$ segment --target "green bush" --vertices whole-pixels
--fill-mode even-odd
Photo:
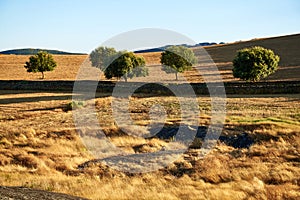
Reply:
[[[82,108],[84,106],[84,102],[80,101],[71,101],[73,102],[69,102],[68,105],[67,103],[64,109],[64,111],[67,111],[65,112],[72,110],[79,109],[77,108]]]
[[[192,66],[192,65],[197,63],[197,58],[195,57],[194,52],[190,49],[186,47],[182,46],[172,46],[168,48],[161,54],[161,58],[162,70],[166,72],[167,73],[175,73],[176,79],[177,81],[178,79],[178,73],[181,73],[187,70],[191,70]]]
[[[37,53],[37,54],[30,57],[28,62],[26,62],[24,67],[27,69],[27,72],[32,72],[36,73],[37,72],[41,72],[42,74],[42,79],[44,79],[45,78],[44,73],[46,71],[52,71],[57,65],[51,54],[48,53],[43,51],[41,51]]]
[[[115,77],[119,78],[124,77],[126,83],[128,78],[140,77],[144,77],[148,75],[148,70],[145,66],[145,59],[141,56],[137,56],[133,53],[124,51],[125,52],[118,52],[118,55],[109,66],[105,69],[104,74],[107,79],[112,79],[110,78]]]
[[[112,61],[112,60],[117,53],[117,52],[114,48],[99,46],[101,47],[99,47],[92,51],[89,57],[89,58],[91,62],[92,66],[98,68],[103,71],[105,69],[106,65],[109,65]]]
[[[254,46],[256,47],[246,48],[238,51],[236,56],[233,61],[233,76],[242,80],[254,82],[266,77],[273,73],[277,70],[279,61],[280,60],[279,56],[274,54],[273,50],[262,48],[264,47]]]
[[[113,48],[107,47],[102,47],[102,46],[97,48],[91,53],[89,58],[93,66],[98,68],[103,71],[106,78],[110,80],[113,76],[119,78],[123,77],[127,83],[127,78],[131,78],[144,76],[144,77],[148,75],[148,70],[145,66],[145,59],[141,56],[136,56],[133,52],[121,51],[117,51]]]

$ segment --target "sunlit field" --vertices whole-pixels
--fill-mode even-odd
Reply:
[[[142,198],[147,199],[243,199],[247,198],[258,199],[297,199],[299,195],[299,184],[300,170],[299,166],[300,126],[300,95],[228,96],[227,101],[227,116],[222,135],[225,140],[219,141],[210,153],[202,159],[197,158],[201,141],[196,140],[190,149],[180,158],[168,166],[157,171],[142,174],[126,173],[114,170],[98,162],[92,161],[93,157],[85,147],[79,137],[73,122],[72,111],[66,111],[66,106],[71,100],[71,93],[54,93],[11,91],[1,91],[0,140],[1,153],[0,166],[0,185],[21,186],[65,193],[93,199],[122,199]],[[113,98],[99,94],[95,101],[96,109],[99,123],[112,143],[128,152],[141,153],[155,151],[169,141],[156,138],[148,139],[135,138],[122,133],[114,124],[110,104]],[[177,102],[175,97],[137,97],[131,99],[130,113],[136,124],[143,125],[150,123],[148,112],[151,105],[158,103],[164,106],[168,116],[165,122],[171,126],[178,123]],[[210,97],[198,97],[200,112],[199,125],[206,126],[210,123]],[[225,139],[245,134],[251,139],[251,145],[236,147]],[[87,101],[85,106],[92,106],[92,102]]]
[[[276,53],[280,55],[280,62],[278,71],[262,81],[299,81],[300,67],[300,58],[298,45],[300,40],[300,34],[296,35],[262,39],[234,43],[227,45],[217,45],[204,48],[213,60],[224,82],[235,82],[239,79],[235,79],[232,74],[232,62],[237,50],[251,46],[265,46],[263,47],[274,49]],[[40,80],[42,74],[38,73],[27,73],[24,67],[25,63],[29,58],[29,56],[21,55],[0,55],[0,69],[2,73],[0,75],[0,80]],[[46,80],[75,80],[79,69],[82,64],[88,57],[88,55],[54,55],[54,58],[57,62],[57,68],[53,71],[45,73]],[[168,75],[161,71],[160,60],[161,52],[155,52],[153,53],[140,53],[139,55],[145,58],[148,69],[149,67],[150,77],[145,78],[148,80],[155,80],[159,77],[167,82],[174,82],[175,76],[173,75]],[[199,72],[199,66],[195,66],[193,70],[184,72],[183,75],[187,80],[189,82],[204,82],[203,78]],[[93,72],[99,74],[101,80],[106,80],[99,70],[95,68]],[[196,55],[198,56],[200,51],[199,47],[193,49]],[[145,79],[137,78],[136,81],[144,81]]]
[[[112,101],[119,101],[110,94],[98,93],[93,98],[74,106],[72,99],[73,94],[69,92],[29,90],[0,90],[0,186],[19,186],[69,194],[90,199],[260,199],[300,199],[300,94],[226,95],[226,115],[221,135],[216,143],[205,157],[200,157],[207,128],[211,125],[212,115],[211,97],[199,95],[195,99],[199,106],[196,111],[200,113],[196,118],[187,118],[187,123],[182,125],[186,128],[198,130],[196,137],[189,145],[188,149],[179,158],[158,170],[142,173],[118,171],[98,160],[83,143],[80,127],[74,123],[74,112],[82,112],[88,108],[95,109],[96,119],[109,142],[128,154],[139,155],[167,150],[170,145],[179,145],[173,135],[162,137],[158,134],[152,137],[137,137],[129,133],[142,134],[153,122],[164,126],[165,130],[176,130],[182,123],[179,101],[176,96],[155,96],[151,94],[140,94],[130,97],[128,110],[130,118],[139,129],[132,126],[120,127],[113,116]],[[208,75],[214,78],[219,72],[223,82],[242,82],[232,76],[232,59],[237,50],[246,46],[260,45],[272,48],[281,56],[278,71],[262,81],[300,81],[300,73],[299,46],[295,45],[300,39],[299,34],[293,36],[237,42],[230,45],[217,45],[205,48],[212,58],[219,71]],[[193,70],[185,71],[177,82],[174,74],[167,74],[161,70],[160,59],[160,52],[138,54],[145,58],[149,72],[149,77],[140,77],[130,81],[144,82],[189,83],[203,83],[204,80],[198,70],[209,74],[209,70],[202,70],[210,64],[197,65]],[[0,80],[22,80],[43,81],[40,73],[27,73],[24,65],[30,56],[0,55]],[[46,81],[76,80],[81,64],[87,61],[88,55],[53,55],[58,64],[55,70],[45,73]],[[163,122],[151,120],[151,112],[154,105],[162,105],[167,116]],[[94,68],[88,73],[99,74],[101,80],[106,80],[99,69]],[[97,131],[87,123],[85,129],[93,133]],[[189,121],[196,120],[197,126],[189,125]],[[199,54],[199,48],[194,48],[195,55]]]

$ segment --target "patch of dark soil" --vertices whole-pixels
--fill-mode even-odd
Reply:
[[[222,134],[219,138],[219,140],[229,146],[231,146],[235,148],[249,148],[255,141],[253,137],[249,134],[244,132],[243,133],[227,135]],[[199,127],[191,126],[182,126],[181,129],[184,133],[185,131],[185,136],[189,134],[195,135],[194,131],[197,130],[194,142],[196,141],[198,143],[202,143],[205,138],[207,134],[208,128],[204,126],[197,126]],[[174,140],[178,131],[179,131],[179,127],[177,126],[164,126],[159,133],[157,133],[154,137],[165,140]],[[195,147],[200,149],[201,145],[195,145],[193,142],[192,147],[192,148]]]
[[[207,127],[203,126],[193,126],[184,125],[180,126],[165,126],[154,136],[150,138],[158,138],[164,140],[174,140],[175,138],[177,133],[178,133],[180,129],[181,133],[181,137],[185,137],[185,139],[188,139],[190,137],[189,135],[193,136],[194,134],[197,139],[198,138],[200,138],[204,139],[206,135],[207,129]],[[196,135],[195,135],[195,131],[197,130]],[[180,138],[176,138],[177,139],[182,139]]]
[[[253,135],[255,142],[259,143],[266,142],[273,140],[274,141],[278,141],[279,137],[278,136],[274,136],[269,134],[260,133],[262,134],[256,134],[254,137]]]
[[[230,136],[221,135],[219,138],[220,141],[225,143],[226,145],[231,146],[235,148],[248,148],[254,143],[254,139],[247,133],[241,133],[243,134],[235,135],[228,135]]]
[[[20,200],[41,200],[39,199],[48,200],[87,200],[84,198],[82,198],[68,195],[64,194],[57,193],[34,189],[22,187],[12,187],[0,186],[0,200],[9,200],[13,199]]]
[[[179,127],[175,126],[165,126],[154,136],[152,137],[157,138],[164,140],[170,140],[175,137],[179,129]],[[152,132],[151,129],[150,132]]]

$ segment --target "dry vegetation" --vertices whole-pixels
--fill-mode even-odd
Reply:
[[[235,81],[239,80],[232,77],[232,61],[238,49],[257,45],[273,49],[275,53],[279,54],[281,58],[279,69],[276,73],[264,80],[269,81],[295,81],[300,80],[299,76],[300,72],[300,53],[299,49],[300,41],[300,35],[285,36],[276,38],[270,38],[247,41],[248,42],[239,42],[226,45],[218,45],[204,48],[215,62],[222,77],[224,82]],[[0,69],[2,73],[0,75],[0,80],[39,80],[41,76],[40,73],[27,73],[24,67],[24,63],[28,60],[29,56],[3,55],[0,54]],[[55,55],[54,58],[57,62],[58,66],[54,71],[45,73],[46,77],[46,80],[75,80],[79,67],[87,57],[87,55]],[[137,79],[134,81],[143,81],[148,80],[157,81],[161,80],[174,82],[174,75],[168,75],[160,70],[160,55],[159,51],[154,53],[141,53],[140,55],[144,56],[150,71],[150,76],[145,79]],[[189,82],[203,82],[201,75],[196,69],[190,71],[185,72],[184,75]],[[194,50],[197,56],[200,53],[199,48],[195,48]],[[104,80],[103,76],[101,79]]]
[[[71,111],[65,112],[64,108],[71,100],[71,94],[59,93],[41,93],[13,91],[1,91],[0,124],[0,185],[23,186],[51,191],[61,192],[93,199],[186,199],[293,199],[299,198],[300,156],[300,95],[260,96],[230,96],[227,100],[227,116],[223,136],[239,135],[246,132],[253,140],[253,144],[246,148],[236,148],[223,142],[218,142],[217,146],[203,159],[196,159],[198,149],[190,149],[184,156],[168,166],[158,171],[142,174],[133,174],[116,171],[98,162],[92,162],[93,158],[82,144],[74,126]],[[157,139],[137,139],[121,133],[114,125],[110,107],[112,97],[102,97],[98,96],[95,104],[101,126],[114,144],[129,152],[141,153],[150,151],[167,142]],[[138,125],[145,125],[149,123],[148,111],[152,104],[159,103],[165,106],[168,116],[167,121],[169,125],[178,123],[178,105],[175,97],[145,97],[131,99],[130,109],[132,117]],[[209,125],[210,117],[210,97],[198,97],[201,112],[200,125]],[[93,104],[88,101],[85,106],[90,106]],[[136,148],[142,144],[144,148]]]
[[[24,55],[0,55],[0,70],[4,72],[0,74],[0,80],[40,80],[42,74],[38,73],[27,73],[24,67],[26,61],[28,61],[30,56]],[[55,55],[53,56],[57,64],[57,66],[54,71],[48,72],[45,73],[46,80],[74,80],[76,77],[79,68],[81,64],[86,59],[87,55]]]
[[[287,95],[229,96],[227,100],[227,113],[226,120],[220,140],[210,153],[202,159],[197,158],[202,142],[200,138],[195,139],[190,149],[180,158],[168,166],[157,171],[141,174],[126,173],[114,170],[95,160],[82,143],[73,121],[72,111],[67,111],[67,105],[72,101],[72,93],[32,91],[8,91],[0,91],[0,185],[15,186],[23,186],[32,188],[65,193],[92,199],[300,199],[300,94]],[[299,80],[300,63],[299,58],[299,34],[275,39],[258,40],[206,48],[216,63],[224,81],[236,81],[231,74],[231,59],[237,49],[254,44],[272,48],[282,57],[280,70],[267,80]],[[116,127],[112,116],[111,103],[114,99],[103,94],[98,94],[95,103],[99,123],[112,143],[128,153],[138,154],[158,151],[170,141],[156,138],[149,139],[137,138],[127,135]],[[148,112],[151,106],[158,103],[165,107],[167,115],[166,125],[171,126],[180,123],[180,114],[178,102],[175,97],[132,97],[130,104],[130,114],[135,123],[142,126],[148,125],[150,121]],[[23,66],[29,56],[0,55],[0,80],[39,80],[40,74],[28,74]],[[86,56],[68,56],[56,55],[55,59],[58,63],[57,69],[46,73],[46,80],[74,80],[81,63],[85,60]],[[150,71],[150,80],[160,80],[174,81],[174,76],[162,73],[158,64],[160,53],[144,53]],[[200,109],[199,125],[206,126],[210,124],[211,114],[210,97],[198,97]],[[184,73],[190,82],[203,82],[201,75],[195,70]],[[251,141],[248,145],[236,146],[230,140],[245,136]],[[85,102],[86,107],[93,106],[93,100]],[[292,58],[289,63],[287,57]]]

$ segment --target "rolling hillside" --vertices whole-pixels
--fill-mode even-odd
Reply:
[[[254,46],[262,46],[268,48],[273,49],[275,53],[280,55],[281,60],[279,66],[279,70],[274,74],[262,81],[300,81],[300,34],[292,35],[270,38],[265,38],[227,44],[204,47],[216,64],[222,77],[224,82],[235,82],[240,80],[234,78],[232,74],[232,62],[237,50],[247,47]],[[2,72],[0,75],[0,80],[39,80],[40,74],[27,73],[24,64],[28,59],[30,55],[6,55],[0,54],[0,69]],[[58,66],[53,72],[46,72],[46,80],[75,80],[79,67],[87,57],[87,55],[54,55],[55,60],[57,60]],[[161,71],[160,62],[160,58],[161,52],[152,52],[150,53],[138,53],[145,58],[151,75],[146,78],[147,80],[158,81],[162,79],[170,82],[174,81],[174,75],[168,75]],[[184,72],[184,76],[191,82],[203,82],[203,77],[195,70]],[[193,48],[196,54],[200,52],[199,47]],[[146,79],[140,78],[135,79],[135,81],[144,81]],[[98,69],[94,68],[96,72]]]
[[[296,34],[294,35],[290,35],[278,37],[269,38],[255,39],[248,41],[238,42],[230,44],[222,45],[218,45],[209,47],[205,47],[206,51],[210,54],[215,63],[225,63],[218,66],[223,77],[224,81],[233,81],[231,72],[232,68],[232,61],[235,55],[237,50],[248,47],[255,46],[260,46],[271,49],[280,56],[280,60],[279,67],[278,71],[264,80],[267,81],[296,81],[300,80],[300,34]],[[197,48],[194,48],[195,52],[197,53]],[[228,76],[224,76],[225,73]]]
[[[236,54],[237,50],[248,47],[255,46],[262,46],[271,49],[280,56],[280,60],[279,67],[278,71],[262,81],[300,81],[300,34],[296,34],[294,35],[290,35],[277,37],[267,38],[255,39],[248,41],[244,41],[226,44],[203,47],[215,62],[223,79],[224,82],[238,81],[238,79],[235,79],[232,74],[232,60]],[[144,56],[148,64],[153,65],[159,65],[160,59],[160,52],[154,52],[152,53],[141,53],[140,55]],[[194,71],[184,72],[186,76],[190,82],[202,82],[203,80],[201,76]],[[196,47],[192,48],[197,56],[200,52],[200,47]]]
[[[279,65],[282,66],[300,66],[300,34],[294,34],[296,35],[291,35],[276,37],[269,38],[255,39],[249,41],[245,41],[228,44],[204,47],[216,63],[225,62],[231,62],[235,55],[237,50],[248,47],[255,46],[260,46],[274,50],[275,53],[280,55],[281,59]],[[194,49],[197,51],[197,48]]]

